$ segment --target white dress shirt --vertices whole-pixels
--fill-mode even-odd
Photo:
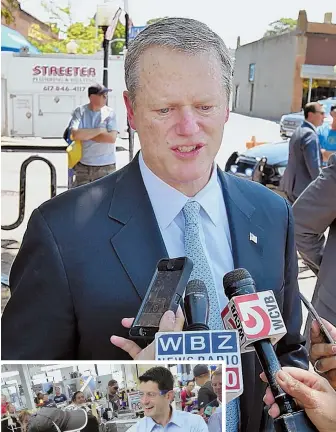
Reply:
[[[167,184],[155,175],[145,164],[141,152],[139,158],[140,171],[154,211],[164,243],[170,258],[185,256],[184,237],[185,223],[182,209],[188,200],[196,201],[201,205],[200,215],[201,221],[200,238],[211,269],[217,291],[220,307],[222,311],[228,302],[224,293],[223,284],[223,276],[234,269],[231,240],[227,214],[220,182],[215,163],[209,183],[198,193],[194,197],[190,198]]]

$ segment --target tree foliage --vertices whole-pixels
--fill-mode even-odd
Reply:
[[[17,0],[7,0],[1,2],[1,17],[4,18],[6,24],[8,25],[12,24],[15,20],[15,18],[13,14],[14,11],[19,8],[19,5]]]
[[[167,15],[166,17],[160,18],[154,18],[147,21],[146,25],[149,25],[159,21],[163,19],[168,18]]]
[[[271,36],[283,34],[295,29],[297,24],[297,20],[290,18],[282,18],[269,24],[269,27],[265,33],[264,36]]]

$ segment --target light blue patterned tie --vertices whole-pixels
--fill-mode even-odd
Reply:
[[[186,256],[192,260],[193,264],[193,269],[189,280],[197,279],[202,280],[207,288],[210,305],[209,318],[208,324],[210,329],[217,330],[223,329],[223,322],[221,316],[218,297],[215,286],[210,267],[203,248],[200,237],[200,204],[195,201],[188,201],[183,208],[183,212],[185,219],[185,250]]]
[[[212,275],[211,270],[202,245],[200,237],[200,204],[195,201],[188,201],[183,208],[183,212],[185,219],[185,236],[184,234],[186,256],[192,260],[193,264],[193,269],[189,280],[198,279],[203,281],[207,288],[209,298],[210,306],[209,320],[208,324],[210,329],[215,330],[219,330],[224,328],[221,316],[219,302],[215,284]],[[239,428],[239,409],[238,400],[236,399],[227,404],[226,409],[226,432],[238,432]]]

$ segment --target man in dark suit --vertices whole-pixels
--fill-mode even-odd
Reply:
[[[322,125],[324,120],[325,114],[323,106],[316,102],[310,102],[304,108],[304,113],[305,121],[296,130],[290,140],[289,145],[289,150],[288,163],[282,181],[282,189],[288,199],[292,204],[309,184],[319,175],[322,162],[322,159],[318,136],[316,128]]]
[[[335,287],[336,273],[335,259],[336,255],[336,153],[330,157],[327,167],[323,169],[319,177],[313,182],[308,187],[300,196],[293,206],[293,210],[295,221],[296,243],[299,251],[303,259],[317,276],[317,282],[314,293],[312,302],[319,315],[327,320],[335,326],[336,324],[336,291]],[[306,334],[308,340],[311,323],[311,320],[307,319]],[[326,240],[325,233],[329,227],[329,232]]]
[[[227,303],[222,284],[223,274],[242,266],[251,273],[259,290],[273,289],[283,315],[288,333],[276,345],[281,364],[308,368],[308,358],[300,335],[301,309],[298,292],[297,269],[292,212],[287,201],[261,185],[223,173],[213,162],[222,142],[224,126],[229,115],[232,69],[229,53],[223,41],[205,25],[197,21],[183,18],[168,18],[149,26],[130,44],[125,63],[125,78],[127,90],[124,96],[131,126],[138,132],[142,150],[129,165],[105,178],[67,192],[43,204],[32,215],[21,248],[13,265],[10,277],[11,295],[3,316],[2,353],[3,359],[72,359],[118,360],[143,357],[141,347],[128,339],[129,321],[122,318],[135,316],[141,304],[157,263],[162,257],[193,256],[194,267],[192,276],[204,279],[211,298],[210,314],[211,328],[223,327],[220,313]],[[254,353],[247,353],[242,358],[245,390],[238,407],[242,432],[254,432],[259,430],[264,405],[262,400],[266,386],[258,379],[261,369]],[[38,315],[43,323],[37,334],[30,318]],[[229,431],[237,431],[238,416],[237,420]]]

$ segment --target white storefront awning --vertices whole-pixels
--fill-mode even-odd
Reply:
[[[330,66],[310,65],[304,64],[301,68],[301,78],[308,79],[313,79],[332,80],[336,80],[336,65],[334,66]]]

